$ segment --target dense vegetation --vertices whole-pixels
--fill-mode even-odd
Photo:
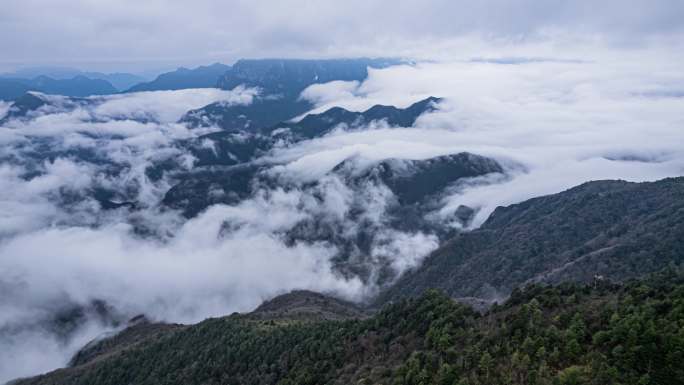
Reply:
[[[684,275],[673,268],[648,279],[619,285],[600,279],[589,285],[531,286],[515,291],[506,303],[495,306],[486,314],[479,314],[436,291],[429,291],[419,298],[406,300],[390,305],[372,317],[360,320],[307,322],[282,319],[259,320],[246,314],[207,320],[194,326],[176,329],[104,358],[21,382],[29,384],[401,384],[684,384]]]
[[[438,288],[455,297],[470,296],[493,299],[506,297],[514,288],[534,282],[558,283],[568,281],[590,282],[595,274],[599,274],[616,281],[639,277],[661,270],[672,262],[680,264],[684,261],[684,176],[645,183],[633,183],[622,181],[599,181],[589,182],[560,193],[528,200],[518,204],[497,208],[480,228],[458,235],[444,244],[424,261],[418,269],[406,275],[381,296],[379,303],[407,296],[417,296],[429,288]]]

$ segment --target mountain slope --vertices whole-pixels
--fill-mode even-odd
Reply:
[[[507,296],[513,288],[528,282],[588,281],[599,275],[616,280],[622,280],[658,270],[671,263],[682,263],[684,259],[684,176],[647,183],[632,183],[621,181],[603,181],[589,182],[561,193],[529,200],[512,206],[497,208],[486,222],[477,230],[457,235],[429,256],[419,268],[403,277],[380,297],[379,303],[407,296],[417,296],[428,288],[439,288],[454,296],[474,296],[487,299],[496,299]]]
[[[316,60],[280,59],[261,59],[257,60],[239,60],[218,80],[217,87],[224,89],[233,89],[239,86],[259,89],[260,95],[249,106],[227,106],[222,103],[214,103],[199,109],[188,112],[181,120],[193,126],[208,126],[215,125],[226,130],[254,130],[272,126],[280,122],[294,118],[310,110],[313,106],[310,102],[299,98],[301,92],[310,85],[329,82],[334,80],[361,81],[367,77],[369,68],[382,68],[400,63],[400,61],[387,59],[338,59]]]
[[[288,320],[259,320],[240,315],[208,320],[193,326],[168,330],[95,360],[30,379],[16,381],[16,385],[107,384],[283,384],[287,385],[328,384],[632,384],[640,383],[679,384],[683,378],[684,340],[680,328],[684,320],[684,282],[680,273],[670,271],[648,280],[620,286],[600,281],[591,286],[531,287],[515,292],[509,301],[483,316],[434,291],[429,291],[419,298],[393,304],[370,318],[357,320],[304,322]]]
[[[135,92],[165,90],[173,90],[197,88],[211,88],[216,87],[218,80],[225,72],[230,70],[230,66],[218,63],[207,66],[201,66],[193,69],[181,68],[174,71],[159,75],[155,80],[148,82],[136,84],[124,92]]]
[[[253,132],[239,132],[225,131],[212,133],[187,141],[184,145],[197,160],[196,166],[221,165],[232,165],[247,162],[258,156],[263,155],[273,148],[276,143],[284,143],[292,144],[303,140],[321,137],[329,133],[338,126],[343,126],[347,129],[361,128],[374,122],[385,121],[389,126],[412,127],[421,115],[436,110],[441,98],[431,97],[415,103],[404,109],[386,106],[375,106],[365,112],[355,112],[336,107],[319,114],[308,114],[298,122],[284,122]]]

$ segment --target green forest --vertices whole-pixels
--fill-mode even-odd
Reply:
[[[486,384],[683,384],[684,377],[684,275],[680,269],[671,268],[645,279],[618,284],[599,279],[590,284],[534,285],[515,290],[507,301],[481,314],[435,290],[426,291],[421,297],[393,303],[368,318],[342,321],[307,321],[287,319],[258,320],[247,314],[207,320],[196,325],[175,329],[83,364],[24,381],[18,384],[99,384],[103,385],[204,384],[280,384],[284,385],[343,384],[469,385]]]

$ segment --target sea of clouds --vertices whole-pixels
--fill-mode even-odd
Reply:
[[[425,63],[371,71],[365,82],[335,82],[309,87],[301,96],[314,102],[319,112],[335,105],[359,111],[378,103],[404,107],[431,95],[445,98],[436,112],[422,116],[413,127],[400,128],[377,124],[362,131],[337,130],[328,136],[277,149],[266,158],[277,165],[274,172],[300,182],[323,180],[316,201],[303,189],[271,189],[232,206],[215,205],[189,221],[173,211],[159,209],[159,201],[174,182],[168,178],[152,179],[144,172],[149,165],[169,161],[188,171],[194,167],[192,158],[176,143],[216,129],[192,130],[177,122],[184,112],[219,100],[231,104],[249,104],[258,93],[251,89],[162,91],[92,98],[88,103],[41,111],[29,121],[11,121],[0,129],[0,328],[0,382],[62,366],[82,344],[112,327],[90,319],[66,339],[50,333],[41,323],[63,305],[85,305],[101,299],[127,317],[143,313],[154,319],[175,322],[195,322],[207,317],[251,310],[263,300],[295,288],[329,292],[354,300],[368,299],[378,288],[336,272],[331,261],[339,250],[326,242],[286,242],[281,235],[304,218],[321,214],[344,219],[354,201],[351,191],[328,174],[341,161],[354,157],[367,166],[387,158],[422,159],[465,151],[494,158],[506,168],[508,177],[488,176],[445,194],[430,216],[447,227],[460,204],[478,209],[473,227],[481,225],[494,208],[541,195],[559,192],[586,181],[600,179],[652,180],[684,174],[684,72],[680,63],[654,51],[637,62],[616,55],[588,60],[519,60],[510,65],[488,60]],[[386,241],[375,250],[380,255],[394,257],[393,268],[400,273],[418,265],[439,244],[431,234],[387,231]],[[86,193],[99,185],[118,191],[119,196],[139,202],[138,208],[105,211]],[[373,187],[362,201],[367,215],[381,225],[389,191]],[[135,229],[153,229],[145,236]],[[1,104],[0,116],[9,108]]]

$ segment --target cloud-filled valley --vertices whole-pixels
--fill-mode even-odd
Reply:
[[[87,341],[138,314],[170,322],[192,322],[237,311],[250,311],[264,300],[296,288],[327,292],[355,301],[369,300],[384,286],[415,266],[451,234],[479,227],[496,207],[559,192],[589,180],[610,179],[649,181],[684,174],[684,74],[681,63],[658,51],[646,51],[649,57],[639,62],[617,58],[568,61],[544,60],[507,64],[485,61],[422,62],[370,70],[364,81],[337,81],[309,86],[300,96],[314,105],[311,113],[323,113],[336,106],[361,113],[378,104],[404,108],[432,96],[440,98],[410,126],[398,127],[383,120],[364,121],[359,127],[343,123],[321,136],[292,139],[285,129],[260,134],[236,132],[224,137],[217,126],[191,127],[181,119],[189,111],[217,102],[226,106],[248,106],[264,96],[258,88],[211,89],[147,92],[84,98],[70,98],[31,94],[45,105],[14,117],[10,104],[0,104],[0,287],[5,294],[0,299],[0,382],[62,366]],[[222,139],[228,143],[269,141],[264,151],[237,165],[203,164],[196,154],[217,152]],[[54,314],[76,307],[86,308],[77,326],[54,332]],[[425,174],[434,182],[443,164],[462,168],[459,175],[434,184],[436,191],[420,191]],[[109,313],[104,317],[92,309],[96,300],[105,303]],[[191,215],[183,211],[196,197],[201,204]],[[169,204],[171,191],[179,197]]]

